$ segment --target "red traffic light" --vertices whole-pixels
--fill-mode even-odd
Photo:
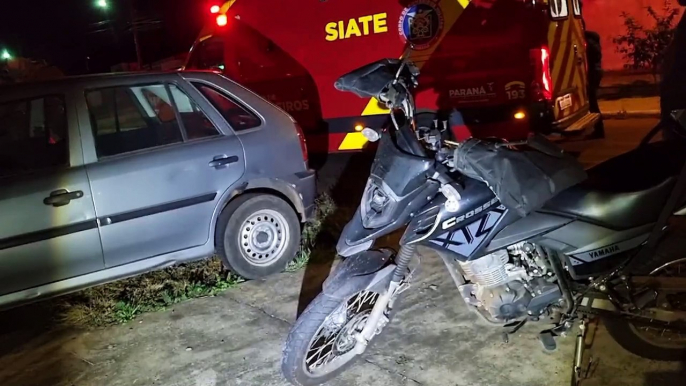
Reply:
[[[217,16],[216,21],[217,25],[221,27],[226,26],[228,23],[228,19],[226,15],[225,14],[221,14]]]
[[[220,6],[218,5],[214,5],[210,8],[210,11],[212,14],[216,14],[220,12]]]

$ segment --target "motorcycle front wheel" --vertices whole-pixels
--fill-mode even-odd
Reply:
[[[380,298],[380,293],[365,289],[361,289],[346,299],[341,299],[322,293],[316,297],[299,318],[289,334],[284,348],[282,362],[282,371],[286,379],[293,384],[299,386],[319,385],[332,379],[344,371],[353,364],[359,355],[354,350],[356,343],[355,335],[363,329],[375,303]],[[385,312],[385,316],[389,321],[392,315],[390,306]],[[377,328],[375,336],[380,333],[385,323]]]

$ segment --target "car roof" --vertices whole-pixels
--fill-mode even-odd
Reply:
[[[215,76],[219,76],[215,72],[207,71],[184,71],[182,72],[174,71],[172,72],[146,72],[124,73],[110,73],[73,76],[42,81],[13,83],[15,84],[0,85],[0,102],[19,99],[29,98],[33,96],[54,94],[66,92],[73,87],[82,88],[86,87],[88,88],[109,87],[116,86],[119,82],[123,83],[140,82],[142,83],[177,79],[180,77],[192,76],[208,80]]]

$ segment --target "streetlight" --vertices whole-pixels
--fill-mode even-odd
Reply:
[[[7,49],[3,49],[1,54],[0,57],[4,60],[8,61],[12,59],[12,56]]]
[[[101,8],[105,9],[109,7],[107,0],[97,0],[96,5],[97,6]]]

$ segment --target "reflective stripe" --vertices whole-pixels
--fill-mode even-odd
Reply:
[[[363,111],[361,115],[363,116],[376,115],[381,115],[386,114],[391,111],[385,107],[375,98],[371,98],[369,102]]]
[[[342,142],[338,149],[339,150],[358,150],[362,149],[367,142],[368,142],[361,132],[354,132],[352,133],[348,133]]]
[[[220,12],[221,14],[225,14],[229,9],[236,1],[237,0],[231,0],[229,1],[228,1],[221,7]]]

